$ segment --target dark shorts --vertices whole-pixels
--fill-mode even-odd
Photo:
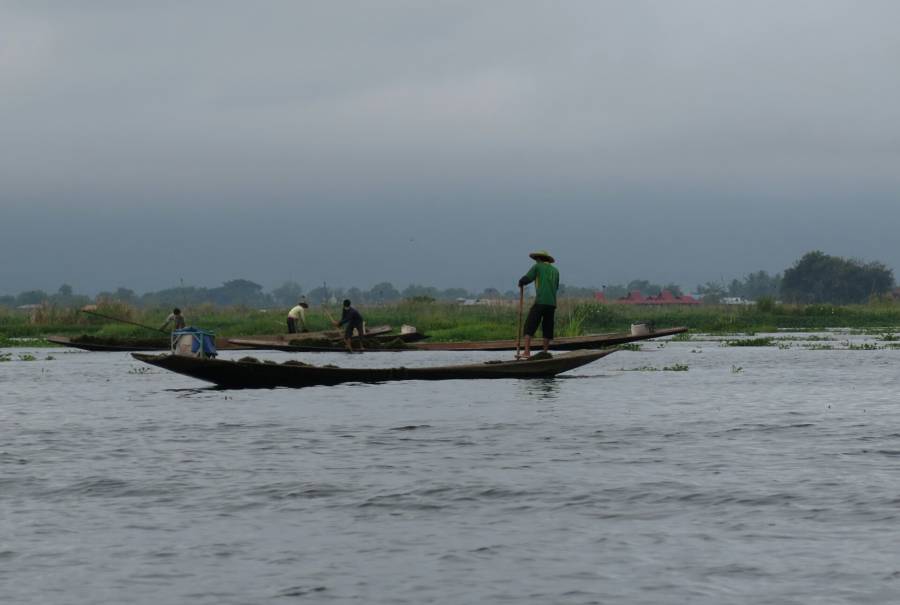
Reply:
[[[524,329],[524,333],[529,336],[534,336],[539,324],[541,325],[543,338],[550,339],[554,338],[555,311],[557,307],[550,305],[534,304],[531,308],[526,319]]]
[[[345,327],[345,338],[351,338],[354,329],[356,329],[359,336],[362,337],[363,335],[363,323],[361,322],[352,323],[348,322]]]
[[[292,334],[297,332],[297,324],[296,326],[297,320],[294,318],[288,316],[287,321],[288,333]]]

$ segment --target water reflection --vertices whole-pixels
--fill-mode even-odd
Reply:
[[[517,381],[518,386],[518,390],[523,397],[536,400],[554,400],[559,397],[560,387],[560,382],[555,378],[544,378],[542,379],[537,379],[521,380]]]
[[[229,389],[215,385],[209,385],[211,386],[197,387],[171,388],[162,390],[173,394],[177,399],[190,398],[200,398],[204,399],[219,398],[219,394],[226,394]]]

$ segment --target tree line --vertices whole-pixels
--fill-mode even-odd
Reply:
[[[729,284],[710,282],[697,287],[698,293],[702,295],[705,301],[716,302],[726,297],[739,297],[747,300],[778,299],[784,302],[798,304],[861,304],[888,295],[896,287],[893,271],[881,262],[869,262],[829,255],[817,249],[805,254],[782,274],[770,275],[764,271],[749,274],[742,280],[732,280]]]
[[[73,307],[113,301],[138,307],[153,308],[207,304],[223,306],[243,306],[251,308],[265,308],[292,306],[303,296],[311,306],[349,298],[357,304],[371,305],[396,303],[402,301],[455,301],[461,299],[518,299],[518,290],[509,289],[502,292],[495,288],[487,288],[479,292],[460,288],[439,288],[412,283],[401,290],[389,282],[381,282],[367,289],[334,287],[324,284],[307,290],[299,283],[288,281],[270,291],[265,291],[262,285],[246,279],[234,279],[213,288],[193,286],[180,286],[139,294],[128,288],[120,287],[113,291],[101,292],[94,297],[74,293],[71,285],[63,284],[56,293],[50,294],[42,290],[29,290],[16,295],[0,296],[0,306],[11,308],[29,305],[49,304],[60,307]],[[592,298],[601,288],[573,286],[561,284],[560,295],[571,298]],[[650,292],[661,289],[645,280],[634,280],[626,286],[611,286],[608,292],[626,294],[629,288]],[[680,293],[678,286],[671,285],[665,287]]]
[[[113,291],[100,292],[95,298],[75,293],[71,285],[63,284],[53,295],[41,290],[30,290],[14,295],[0,296],[0,306],[12,308],[28,305],[48,304],[63,307],[73,307],[108,301],[115,301],[139,307],[156,308],[172,306],[189,306],[209,303],[222,306],[243,306],[251,308],[266,308],[292,306],[303,296],[313,305],[349,298],[359,304],[388,304],[406,300],[427,301],[467,299],[516,299],[519,291],[488,288],[478,293],[461,288],[440,289],[412,283],[401,291],[389,282],[381,282],[368,289],[333,287],[323,284],[307,290],[297,282],[289,281],[268,292],[261,285],[246,279],[225,281],[220,287],[179,286],[139,295],[131,289],[120,287]],[[804,255],[782,274],[771,275],[762,270],[725,283],[712,281],[697,286],[696,292],[705,302],[716,303],[727,297],[737,297],[749,300],[769,299],[801,304],[846,304],[863,303],[891,292],[895,285],[893,271],[880,262],[867,262],[828,255],[817,250]],[[607,284],[600,288],[560,285],[560,295],[571,298],[592,298],[596,292],[603,291],[607,302],[625,296],[632,291],[639,291],[646,296],[656,296],[666,289],[676,296],[685,294],[676,283],[658,284],[645,280],[633,280],[626,284]]]

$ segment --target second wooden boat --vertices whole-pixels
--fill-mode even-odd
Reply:
[[[630,332],[588,335],[575,337],[564,337],[551,341],[550,349],[555,351],[593,349],[609,347],[627,343],[679,334],[688,331],[687,327],[676,327],[635,334]],[[395,343],[380,341],[373,344],[367,351],[375,352],[382,351],[396,352],[401,351],[516,351],[516,339],[504,340],[456,342],[411,342]],[[276,342],[244,338],[228,339],[233,344],[246,348],[265,350],[279,350],[293,352],[339,352],[345,350],[345,345],[338,343],[330,345],[326,343]],[[542,347],[540,338],[535,338],[532,343],[535,351]]]

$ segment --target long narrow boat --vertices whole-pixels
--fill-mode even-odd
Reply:
[[[573,337],[563,337],[552,340],[550,346],[551,350],[576,350],[608,347],[627,343],[679,334],[688,331],[687,327],[676,327],[656,330],[636,334],[631,332],[586,335]],[[415,350],[436,351],[514,351],[517,347],[516,339],[504,340],[440,343],[436,342],[415,343],[410,346]],[[533,346],[539,348],[541,340],[538,334],[533,341]]]
[[[254,388],[301,387],[339,384],[349,382],[379,382],[405,380],[498,379],[505,378],[547,378],[586,365],[615,351],[609,349],[601,351],[579,351],[544,359],[505,361],[492,361],[474,364],[415,368],[398,367],[390,368],[342,368],[330,366],[314,366],[295,361],[288,361],[281,364],[247,359],[234,361],[183,356],[171,354],[154,355],[131,353],[136,360],[228,388]]]
[[[344,351],[346,346],[342,338],[308,339],[294,339],[289,336],[280,336],[276,339],[266,338],[241,337],[228,339],[229,343],[248,349],[273,350],[296,352],[339,352]],[[367,350],[378,351],[398,351],[411,350],[410,344],[418,342],[428,337],[424,334],[417,331],[397,334],[391,333],[380,333],[373,335],[367,332],[361,341]],[[354,336],[353,341],[357,343],[361,340]]]
[[[47,336],[46,340],[55,344],[89,351],[110,352],[168,351],[172,347],[168,338],[154,339],[129,339],[125,338],[119,339],[71,338],[60,336]],[[216,341],[216,348],[222,350],[247,350],[251,348],[232,343],[227,339],[219,337]]]
[[[676,327],[635,334],[631,332],[589,335],[573,337],[564,337],[551,341],[550,350],[575,350],[603,348],[632,342],[674,335],[688,331],[687,327]],[[509,351],[514,351],[517,347],[516,340],[495,340],[491,341],[448,342],[406,342],[401,346],[390,346],[389,342],[381,346],[372,346],[368,351]],[[344,344],[329,346],[319,343],[284,342],[278,343],[246,338],[228,339],[231,343],[245,348],[288,351],[293,352],[339,352],[344,350]],[[537,348],[541,347],[539,338],[535,342]]]
[[[171,347],[170,338],[165,335],[148,338],[100,338],[90,335],[83,335],[73,338],[61,336],[47,336],[46,340],[55,344],[90,351],[110,352],[168,351]],[[276,345],[292,341],[318,343],[341,339],[343,334],[337,330],[251,337],[260,344],[270,342]],[[235,342],[223,337],[217,337],[215,343],[218,350],[246,350],[264,348],[271,348],[264,346],[250,346]],[[366,336],[381,337],[391,332],[391,325],[373,327],[367,330]],[[319,346],[311,350],[328,350]],[[339,348],[335,345],[334,350],[343,350],[343,345]]]
[[[120,351],[124,352],[166,350],[170,348],[169,338],[132,340],[126,339],[108,340],[72,338],[60,336],[47,336],[46,340],[55,344],[90,351]]]
[[[328,330],[311,332],[302,332],[291,334],[269,334],[245,336],[239,338],[251,341],[285,344],[291,341],[296,341],[309,340],[313,341],[332,340],[343,340],[343,330],[332,329]],[[393,329],[391,325],[380,325],[378,326],[366,327],[365,337],[372,337],[385,335],[391,333]],[[358,338],[355,334],[353,338]]]

